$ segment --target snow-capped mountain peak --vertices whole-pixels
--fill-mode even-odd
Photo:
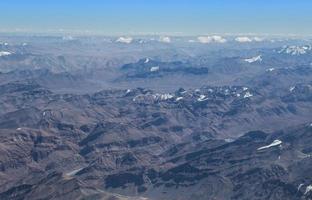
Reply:
[[[301,55],[305,54],[310,51],[312,50],[312,46],[310,45],[306,45],[302,46],[287,46],[281,47],[283,48],[279,50],[278,53],[283,54],[297,55]]]

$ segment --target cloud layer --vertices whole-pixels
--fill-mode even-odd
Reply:
[[[197,38],[200,43],[204,43],[205,44],[214,42],[217,43],[224,43],[228,41],[224,38],[220,36],[215,35],[213,36],[200,36]]]
[[[236,40],[235,41],[242,43],[255,42],[259,42],[263,41],[263,38],[255,37],[252,38],[248,37],[238,37],[234,39]]]

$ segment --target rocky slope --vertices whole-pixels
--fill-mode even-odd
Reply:
[[[106,90],[88,95],[66,94],[56,94],[46,89],[33,80],[7,83],[0,86],[1,96],[0,126],[1,152],[1,195],[6,198],[19,199],[21,195],[28,200],[43,192],[47,199],[60,198],[56,196],[49,196],[47,190],[54,194],[60,184],[68,185],[68,198],[106,198],[107,194],[102,191],[129,196],[140,196],[153,199],[188,199],[192,198],[213,199],[248,199],[255,197],[262,199],[293,199],[308,198],[308,187],[311,181],[306,174],[309,170],[311,129],[310,124],[312,105],[312,87],[308,84],[298,84],[293,88],[285,88],[273,94],[265,88],[253,88],[244,86],[204,87],[194,90],[180,89],[173,93],[157,93],[143,88],[123,90]],[[259,150],[261,146],[269,145],[275,140],[282,141],[281,144]],[[283,130],[287,127],[299,127],[292,130]]]

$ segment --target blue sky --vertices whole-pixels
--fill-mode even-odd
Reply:
[[[289,34],[312,35],[312,0],[306,0],[196,0],[4,0],[0,2],[0,31],[15,31],[46,32],[57,31],[59,30],[98,33],[108,35],[163,33],[165,34],[190,35],[195,35],[217,33],[221,34],[228,33]]]

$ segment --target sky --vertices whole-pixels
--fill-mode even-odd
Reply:
[[[111,35],[160,34],[177,35],[198,35],[218,33],[219,34],[278,34],[285,35],[289,34],[304,35],[312,35],[312,0],[202,0],[0,0],[0,32],[38,32],[42,33],[65,32]]]

